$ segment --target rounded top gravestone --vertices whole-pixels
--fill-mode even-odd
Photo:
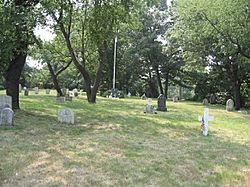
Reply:
[[[203,99],[203,104],[204,106],[208,106],[208,102],[209,103],[207,99],[205,99],[207,98]]]
[[[71,109],[67,108],[63,108],[65,109],[61,109],[58,114],[58,121],[61,123],[74,124],[74,113]]]
[[[157,110],[162,111],[166,111],[167,110],[166,107],[166,99],[165,95],[162,94],[161,93],[157,99],[157,103],[158,107],[157,105]]]
[[[234,107],[234,101],[231,99],[229,99],[226,103],[226,110],[229,111],[233,111]]]

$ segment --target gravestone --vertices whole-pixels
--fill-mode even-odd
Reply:
[[[199,120],[201,123],[201,128],[204,136],[207,136],[208,134],[208,122],[214,120],[214,117],[213,116],[209,116],[209,110],[210,109],[206,108],[204,110],[204,114],[201,118],[201,116],[199,116]]]
[[[75,89],[74,87],[73,92],[74,97],[77,97],[78,95],[78,91],[76,87]]]
[[[58,114],[58,121],[61,123],[74,124],[74,113],[71,109],[65,108],[66,109],[61,109]]]
[[[129,91],[127,95],[130,99],[131,96],[131,93]]]
[[[19,93],[23,92],[22,91],[22,87],[20,83],[19,85]]]
[[[39,94],[39,89],[40,88],[36,87],[34,89],[35,94]]]
[[[142,100],[146,100],[147,98],[145,94],[145,92],[141,97]]]
[[[11,108],[12,110],[12,98],[13,97],[9,96],[5,95],[7,96],[0,96],[0,113],[2,109],[7,108]]]
[[[153,114],[155,113],[152,105],[152,99],[150,98],[148,98],[148,104],[146,106],[144,113]]]
[[[229,99],[226,103],[226,110],[229,111],[233,111],[234,109],[234,101],[231,99]]]
[[[50,93],[50,89],[46,89],[46,94],[49,95]]]
[[[13,119],[14,113],[12,109],[10,108],[5,108],[1,110],[0,119],[0,125],[14,126],[13,125]]]
[[[209,104],[208,100],[206,98],[202,100],[204,101],[202,102],[204,106],[208,106]]]
[[[24,87],[24,96],[28,96],[29,95],[29,91],[28,88]]]
[[[57,97],[59,96],[56,97],[56,102],[60,103],[64,103],[64,97],[59,97],[61,96]]]
[[[166,99],[165,95],[162,94],[161,93],[157,99],[157,110],[162,111],[166,111],[167,110],[166,105]]]
[[[66,96],[65,99],[65,101],[69,101],[72,102],[73,98],[72,96]]]
[[[215,94],[211,94],[210,97],[210,104],[216,104],[216,98]]]

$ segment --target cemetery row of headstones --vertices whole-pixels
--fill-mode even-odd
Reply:
[[[226,103],[226,110],[229,111],[233,111],[234,109],[234,101],[232,99],[228,99]],[[203,99],[203,102],[202,102],[205,107],[208,107],[209,103],[208,99],[204,98],[206,99]],[[211,100],[210,103],[212,104],[214,103],[211,103]]]

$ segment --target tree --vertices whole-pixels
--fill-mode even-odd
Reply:
[[[43,42],[36,38],[35,39],[37,46],[36,48],[33,48],[31,53],[33,57],[37,60],[41,61],[42,63],[47,65],[49,71],[55,88],[60,96],[64,96],[63,95],[60,85],[59,86],[58,76],[70,66],[72,62],[67,50],[63,44],[62,43],[62,36],[61,38],[59,34],[53,41],[49,42]]]
[[[231,0],[226,2],[221,0],[210,1],[200,0],[202,1],[184,0],[177,0],[175,6],[176,24],[174,30],[176,36],[181,41],[184,52],[184,56],[186,57],[193,53],[197,53],[198,59],[202,59],[206,60],[206,68],[210,67],[215,68],[219,66],[224,68],[231,83],[234,94],[233,97],[235,100],[237,111],[242,106],[241,97],[241,86],[242,80],[240,75],[246,73],[241,67],[242,62],[245,62],[244,58],[249,59],[250,46],[249,33],[250,26],[249,21],[249,4],[246,0],[235,1]],[[228,93],[230,90],[228,87]]]
[[[1,71],[4,71],[4,75],[6,83],[6,94],[12,97],[12,105],[14,109],[19,109],[19,92],[18,87],[21,74],[23,68],[26,60],[27,55],[28,47],[31,42],[30,37],[31,32],[34,27],[35,23],[33,18],[34,10],[35,5],[38,3],[38,0],[32,0],[28,1],[22,0],[16,0],[12,1],[1,1],[0,8],[0,16],[2,21],[0,30],[1,36],[1,49],[0,53]]]
[[[120,1],[116,0],[102,1],[94,1],[76,2],[67,0],[58,2],[56,1],[43,1],[42,4],[45,12],[55,21],[53,26],[57,33],[61,32],[65,40],[65,42],[75,67],[77,68],[84,78],[84,86],[87,93],[87,98],[90,103],[96,103],[96,96],[102,77],[104,64],[106,64],[108,60],[107,55],[110,43],[115,34],[117,26],[122,22],[126,22],[129,11],[130,1]],[[95,49],[95,52],[98,56],[98,67],[94,65],[96,72],[95,77],[91,77],[90,71],[87,66],[91,67],[94,62],[90,62],[88,57],[94,52],[88,51],[87,46],[90,45],[91,49]]]

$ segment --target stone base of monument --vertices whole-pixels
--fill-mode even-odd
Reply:
[[[157,112],[155,112],[153,106],[151,105],[146,105],[146,107],[144,113],[151,114],[157,114]]]

